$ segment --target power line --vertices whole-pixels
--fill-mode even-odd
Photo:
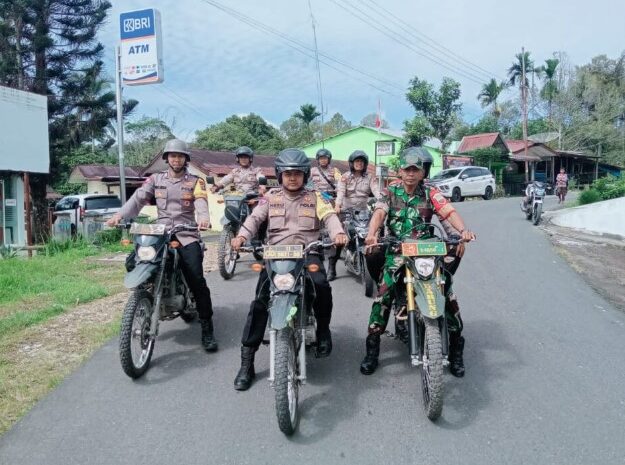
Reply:
[[[498,75],[470,61],[446,47],[417,29],[415,27],[394,14],[390,11],[372,0],[364,0],[371,4],[370,9],[378,8],[378,12],[383,11],[396,21],[399,25],[399,27],[417,39],[429,43],[429,46],[448,57],[452,59],[457,60],[473,68],[477,72],[482,74],[490,79],[491,78]]]
[[[409,40],[402,36],[397,34],[391,34],[387,31],[376,24],[376,19],[356,7],[347,0],[342,0],[348,7],[340,3],[336,0],[330,0],[335,4],[371,27],[377,30],[394,41],[413,51],[413,52],[454,73],[478,84],[483,84],[483,78],[469,71],[463,70],[456,65],[438,57],[433,56],[429,51],[420,46],[415,46],[411,44]]]
[[[275,29],[238,11],[223,5],[213,0],[201,0],[261,32],[281,38],[286,45],[311,59],[317,60],[314,54],[315,50],[302,42]],[[325,60],[319,59],[320,62],[344,75],[352,78],[386,94],[402,99],[405,98],[386,89],[349,74],[333,65],[328,62],[333,62],[350,70],[377,81],[389,87],[392,87],[405,92],[405,87],[396,84],[367,72],[363,71],[348,63],[324,53],[318,52],[319,56],[325,58]]]

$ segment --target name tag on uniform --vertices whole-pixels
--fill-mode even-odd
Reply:
[[[269,212],[269,216],[284,216],[286,215],[286,211],[285,208],[276,207],[272,207],[270,204]]]
[[[181,195],[181,199],[186,200],[193,200],[194,197],[192,192],[182,192]]]

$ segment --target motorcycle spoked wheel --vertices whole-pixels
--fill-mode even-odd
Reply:
[[[365,289],[365,297],[373,297],[375,290],[376,285],[374,281],[370,274],[367,266],[365,257],[360,253],[360,261],[361,281]]]
[[[443,404],[443,361],[441,336],[437,320],[424,319],[422,326],[423,330],[422,347],[422,363],[420,367],[421,380],[423,403],[424,410],[428,418],[433,421],[439,418],[442,412]]]
[[[228,280],[233,277],[236,266],[236,252],[233,252],[231,245],[231,241],[234,237],[234,234],[230,225],[225,225],[219,238],[218,261],[219,272],[223,279]]]
[[[123,371],[130,377],[134,379],[141,377],[148,369],[154,349],[155,338],[149,336],[150,322],[153,309],[152,296],[144,290],[135,289],[131,294],[124,310],[122,320],[120,332],[120,342],[119,347],[120,359]]]
[[[542,210],[542,204],[538,203],[540,204],[536,204],[535,208],[533,210],[532,217],[532,221],[534,225],[538,225],[540,221]]]
[[[296,431],[299,419],[298,402],[299,387],[300,383],[298,377],[299,373],[296,338],[293,328],[287,327],[278,331],[276,338],[275,359],[274,390],[275,390],[275,406],[279,429],[286,435],[290,436]]]

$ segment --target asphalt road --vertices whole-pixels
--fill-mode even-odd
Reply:
[[[359,373],[370,302],[341,266],[334,287],[334,351],[331,358],[309,362],[309,382],[300,393],[302,417],[298,434],[286,439],[277,428],[271,390],[266,379],[268,372],[268,349],[262,347],[257,356],[258,380],[248,392],[235,392],[231,386],[239,364],[239,339],[257,276],[242,265],[234,280],[226,283],[214,272],[208,277],[216,310],[216,329],[221,351],[208,355],[199,348],[199,326],[176,321],[162,324],[151,368],[144,378],[134,382],[124,375],[119,365],[116,339],[107,344],[0,439],[0,463],[13,465],[162,464],[379,464],[618,464],[625,463],[625,316],[603,300],[555,253],[543,232],[525,220],[518,207],[518,199],[458,203],[458,208],[479,239],[470,246],[455,283],[465,322],[467,376],[460,380],[446,374],[446,395],[442,418],[434,424],[423,415],[416,369],[410,368],[403,344],[390,338],[383,339],[380,369],[368,378]]]

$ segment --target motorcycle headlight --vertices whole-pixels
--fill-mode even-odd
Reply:
[[[420,276],[425,278],[429,277],[433,273],[435,266],[435,260],[432,256],[432,258],[417,258],[415,261],[415,265],[417,272]]]
[[[137,256],[140,261],[150,261],[154,259],[156,255],[156,250],[154,247],[150,246],[140,246],[137,250]]]
[[[277,289],[283,291],[290,290],[295,283],[295,277],[291,274],[276,274],[273,279],[273,282]]]

